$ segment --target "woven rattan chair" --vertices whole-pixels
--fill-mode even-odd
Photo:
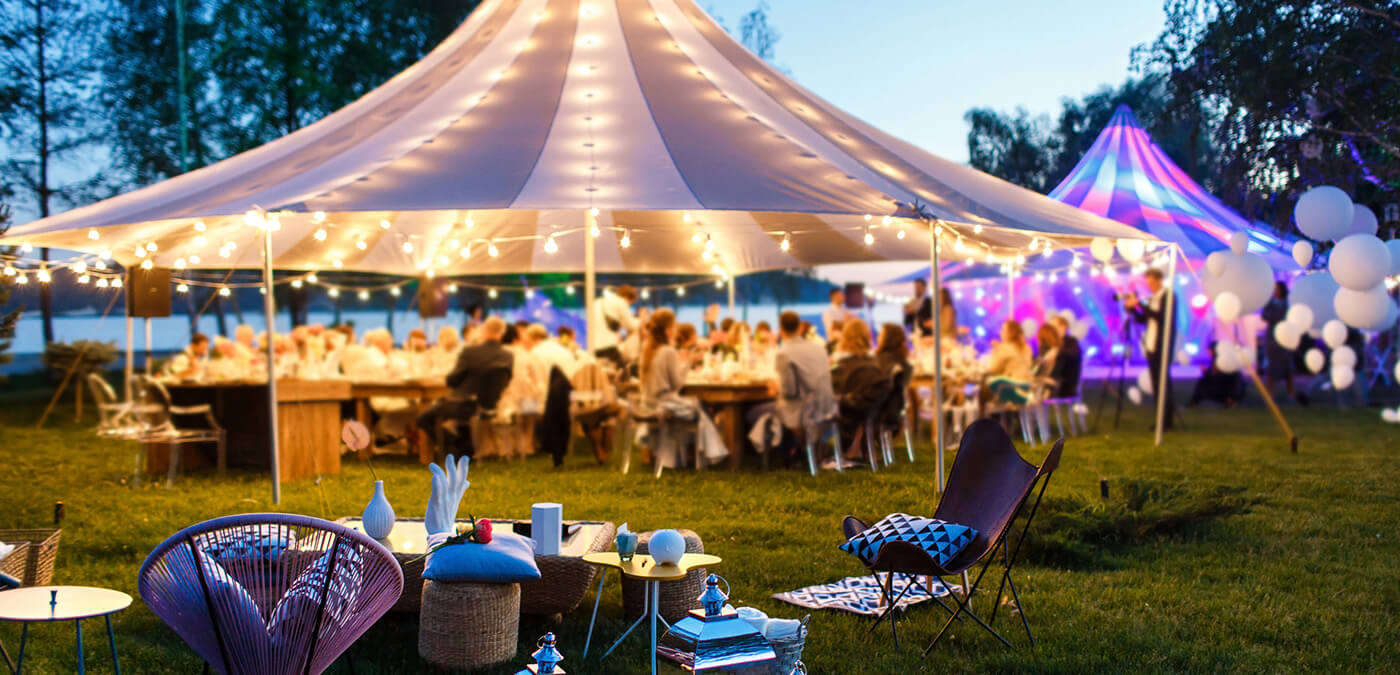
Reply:
[[[322,673],[391,607],[403,590],[403,576],[398,564],[384,547],[363,534],[327,521],[294,514],[246,514],[215,519],[186,528],[164,541],[146,558],[138,574],[138,592],[146,604],[208,664],[224,674]]]
[[[1008,587],[1032,646],[1035,641],[1010,572],[1053,471],[1058,467],[1064,440],[1056,441],[1038,468],[1021,458],[1004,428],[993,420],[979,420],[967,428],[957,453],[945,491],[933,518],[976,528],[976,538],[944,567],[922,548],[905,541],[885,542],[866,567],[876,574],[885,573],[884,600],[886,609],[869,629],[873,631],[883,619],[890,618],[896,646],[899,642],[894,614],[900,598],[893,595],[893,575],[904,575],[912,584],[915,576],[926,575],[931,579],[961,575],[981,562],[981,568],[970,585],[965,583],[962,596],[952,593],[953,608],[936,596],[938,602],[951,616],[924,652],[926,657],[957,618],[968,616],[1010,648],[1012,643],[991,627],[1004,592]],[[1001,582],[990,619],[986,622],[973,612],[969,600],[1000,551],[1002,555]],[[1024,526],[1013,547],[1007,540],[1013,523],[1026,506],[1037,483],[1041,486],[1026,516]],[[850,515],[842,523],[847,539],[869,528],[866,523]]]

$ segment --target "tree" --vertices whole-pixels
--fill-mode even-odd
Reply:
[[[9,363],[12,359],[12,355],[8,353],[14,337],[18,320],[23,308],[18,307],[0,314],[0,364]],[[10,291],[13,283],[11,276],[0,276],[0,311],[4,311],[9,302]],[[9,208],[5,205],[0,203],[0,236],[9,228]],[[9,254],[8,246],[4,249],[0,249],[0,253]]]
[[[1033,117],[1023,107],[1011,115],[1004,115],[988,108],[975,108],[965,113],[964,118],[970,125],[968,136],[969,160],[971,166],[1023,187],[1043,193],[1053,188],[1055,177],[1052,173],[1060,148],[1060,139],[1053,131],[1046,116]]]
[[[69,206],[88,201],[101,182],[101,172],[89,172],[86,178],[61,183],[54,175],[54,164],[90,149],[97,137],[92,122],[92,99],[94,67],[92,36],[97,31],[96,14],[88,4],[73,0],[0,0],[0,81],[8,82],[10,104],[1,109],[0,128],[9,154],[0,166],[2,181],[32,197],[39,217],[48,217],[56,206]],[[44,286],[39,294],[45,342],[53,341],[52,306],[50,290]],[[41,258],[47,262],[49,251],[41,248]]]
[[[1245,210],[1275,211],[1274,223],[1286,222],[1297,192],[1317,184],[1336,184],[1365,202],[1400,187],[1400,4],[1384,0],[1278,0],[1266,3],[1243,0],[1166,0],[1167,23],[1161,37],[1135,54],[1140,69],[1165,75],[1171,91],[1170,110],[1203,105],[1211,112],[1209,131],[1221,154],[1216,171],[1222,184],[1238,186],[1236,193],[1220,195],[1227,203]]]
[[[747,49],[785,74],[791,74],[787,68],[776,61],[775,54],[776,46],[781,37],[780,33],[770,21],[768,15],[770,8],[766,0],[759,0],[755,8],[741,17],[740,24],[740,41]]]

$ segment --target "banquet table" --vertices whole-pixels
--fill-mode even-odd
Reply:
[[[452,391],[443,378],[426,378],[397,381],[350,381],[350,397],[354,399],[356,419],[368,427],[371,422],[371,410],[368,399],[375,397],[403,398],[427,401],[431,401],[446,395]]]
[[[682,395],[694,397],[713,412],[715,423],[729,450],[729,468],[734,471],[741,465],[746,438],[744,419],[744,409],[750,405],[773,401],[774,397],[769,391],[768,382],[754,381],[750,382],[689,382],[682,390]]]
[[[341,403],[351,398],[351,384],[343,380],[279,379],[277,385],[277,420],[279,444],[279,472],[282,481],[294,481],[322,474],[338,474],[340,470]],[[167,384],[174,405],[210,404],[215,418],[227,433],[228,458],[231,465],[270,469],[268,453],[269,420],[266,382],[233,381],[229,382]]]

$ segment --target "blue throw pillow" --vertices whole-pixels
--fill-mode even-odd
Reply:
[[[541,575],[535,561],[533,541],[510,532],[497,532],[490,543],[482,544],[468,542],[445,546],[429,554],[422,577],[433,581],[454,582],[510,583],[539,579]],[[444,533],[429,537],[429,547],[434,546],[449,537]]]
[[[895,513],[887,516],[865,530],[853,536],[838,548],[856,556],[868,564],[876,558],[885,541],[905,541],[924,549],[941,566],[947,567],[977,535],[977,531],[969,527],[931,518],[911,516],[903,513]]]

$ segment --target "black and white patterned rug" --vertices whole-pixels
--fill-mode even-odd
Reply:
[[[848,577],[833,583],[807,587],[772,595],[775,599],[802,607],[814,609],[834,609],[866,616],[877,616],[884,612],[880,602],[883,581],[873,576]],[[896,576],[893,592],[894,596],[900,598],[897,605],[902,610],[935,597],[947,596],[952,589],[961,590],[959,586],[947,586],[935,578],[933,584],[933,596],[928,592],[927,577],[920,576],[911,581],[915,585],[900,597],[900,595],[911,582],[908,577]]]

